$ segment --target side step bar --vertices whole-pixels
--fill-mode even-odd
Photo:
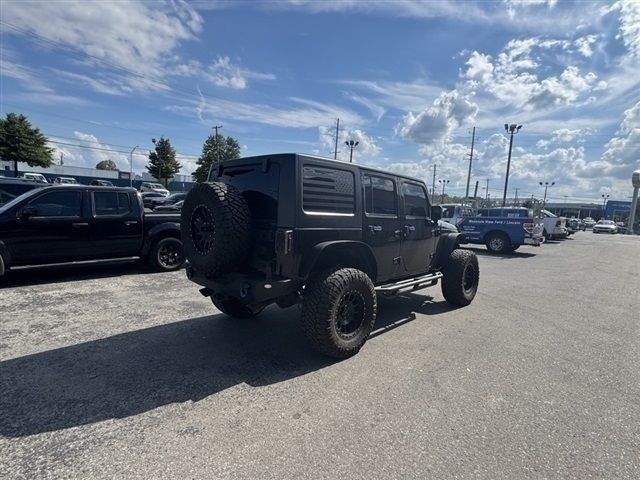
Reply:
[[[386,294],[393,294],[405,289],[416,289],[420,287],[435,285],[439,279],[443,277],[443,273],[437,272],[436,273],[408,279],[394,283],[387,284],[375,287],[375,291]]]

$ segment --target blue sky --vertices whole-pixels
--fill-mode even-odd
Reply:
[[[189,174],[212,125],[223,125],[222,133],[238,138],[246,155],[290,151],[331,155],[334,119],[341,120],[340,155],[346,155],[345,139],[357,139],[356,161],[422,177],[430,185],[435,163],[438,179],[450,179],[449,191],[464,193],[472,126],[477,129],[472,182],[480,181],[482,195],[488,177],[492,197],[501,197],[508,145],[503,123],[523,123],[522,131],[516,136],[509,190],[520,188],[520,195],[540,194],[539,181],[555,181],[552,198],[596,199],[604,192],[622,200],[630,195],[630,172],[640,167],[640,2],[557,2],[553,0],[460,2],[412,0],[245,1],[87,2],[76,1],[36,2],[5,0],[1,5],[1,114],[13,111],[27,115],[51,140],[57,157],[63,152],[66,164],[89,166],[109,157],[128,170],[128,150],[138,144],[141,154],[134,156],[134,170],[142,170],[153,137],[169,136]]]

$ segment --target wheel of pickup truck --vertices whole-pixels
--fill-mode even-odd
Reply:
[[[223,313],[235,319],[247,319],[252,318],[260,314],[265,307],[254,307],[242,304],[241,302],[233,298],[216,298],[212,295],[211,300],[215,307]]]
[[[0,254],[0,278],[4,275],[5,271],[5,265],[4,260],[2,254]]]
[[[489,235],[486,240],[486,245],[488,250],[492,253],[500,254],[506,252],[510,244],[510,242],[506,235],[500,232],[494,232]]]
[[[335,358],[347,358],[357,353],[367,340],[374,326],[377,309],[377,299],[372,280],[363,272],[354,268],[331,269],[312,278],[304,289],[302,311],[302,324],[306,336],[317,351]]]
[[[450,254],[447,264],[443,270],[443,278],[441,282],[441,287],[443,295],[448,303],[457,306],[465,306],[470,304],[474,298],[476,294],[479,282],[479,267],[477,257],[473,252],[467,250],[457,249]]]
[[[216,276],[238,268],[244,261],[251,248],[251,224],[249,208],[243,196],[234,186],[219,182],[197,184],[185,198],[181,215],[181,232],[186,258],[197,271],[208,276]]]
[[[152,247],[149,256],[150,263],[159,271],[173,271],[182,267],[185,262],[183,247],[181,240],[175,237],[165,237],[155,242]]]

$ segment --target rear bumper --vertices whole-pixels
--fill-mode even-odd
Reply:
[[[236,299],[246,304],[268,303],[276,300],[276,299],[295,292],[300,288],[300,284],[293,279],[275,276],[268,278],[263,272],[241,273],[236,273],[218,276],[214,279],[210,279],[199,274],[196,270],[189,266],[186,270],[187,277],[192,281],[204,287],[203,295],[207,296],[216,295],[222,295]]]
[[[524,240],[524,244],[534,246],[540,246],[542,238],[525,238]]]

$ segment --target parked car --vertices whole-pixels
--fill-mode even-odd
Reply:
[[[95,179],[91,181],[90,185],[95,186],[105,186],[112,187],[114,186],[112,182],[107,180],[99,179]]]
[[[179,193],[174,193],[167,196],[151,197],[150,202],[151,208],[155,208],[162,205],[170,205],[176,203],[185,199],[187,194],[186,192],[177,192]]]
[[[153,207],[153,203],[152,203],[155,199],[164,198],[166,197],[161,193],[155,192],[143,192],[140,194],[142,199],[144,208],[148,209],[152,209]]]
[[[582,229],[581,223],[580,219],[573,217],[566,220],[566,227],[568,231],[569,235],[571,235]]]
[[[128,258],[146,258],[151,265],[162,271],[176,270],[184,264],[184,258],[180,236],[180,216],[172,214],[144,214],[138,193],[130,188],[79,186],[65,186],[34,188],[0,207],[0,276],[7,270],[50,264]]]
[[[75,178],[69,177],[56,177],[53,182],[55,184],[75,185],[79,185],[79,183]]]
[[[45,184],[21,178],[5,177],[0,177],[0,206],[4,205],[17,197],[30,190],[43,187]]]
[[[593,233],[607,233],[614,234],[619,232],[619,228],[614,221],[610,220],[601,219],[594,225],[593,229]]]
[[[587,217],[583,220],[585,227],[586,228],[587,228],[591,229],[596,223],[596,221],[591,217]]]
[[[155,212],[180,212],[182,208],[184,201],[179,201],[179,202],[168,204],[164,204],[156,206],[153,210]]]
[[[340,359],[356,354],[370,335],[376,318],[377,295],[392,295],[404,290],[416,290],[440,282],[445,300],[455,306],[469,305],[476,294],[479,280],[478,260],[472,251],[458,249],[459,233],[443,233],[433,218],[425,184],[420,180],[354,164],[299,154],[277,154],[231,160],[219,166],[210,176],[208,183],[199,183],[187,194],[182,211],[182,237],[188,262],[187,277],[202,287],[200,293],[209,297],[218,309],[232,317],[245,318],[256,316],[268,305],[275,303],[283,308],[301,303],[303,330],[313,346],[323,353]]]
[[[164,196],[168,196],[169,192],[164,186],[159,183],[143,182],[140,187],[140,192],[148,192],[159,193]]]
[[[25,172],[21,174],[19,178],[21,178],[43,184],[49,184],[45,176],[39,173]]]
[[[541,218],[534,218],[533,209],[522,207],[498,207],[496,208],[482,208],[477,210],[476,216],[462,218],[457,225],[458,229],[463,235],[463,243],[484,244],[489,252],[499,254],[514,252],[522,245],[539,246],[542,241],[543,226]]]

